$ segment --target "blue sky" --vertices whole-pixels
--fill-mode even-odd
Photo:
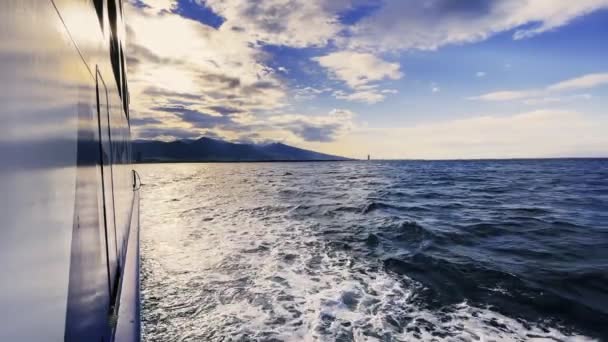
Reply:
[[[138,138],[168,140],[206,136],[241,142],[281,141],[292,145],[353,157],[363,157],[369,153],[376,158],[493,158],[583,156],[608,156],[608,117],[606,111],[608,88],[608,45],[604,41],[608,31],[608,0],[374,0],[231,0],[137,0],[127,6],[129,69],[134,133]]]

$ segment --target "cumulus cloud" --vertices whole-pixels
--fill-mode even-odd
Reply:
[[[145,0],[145,2],[143,1],[135,1],[135,4],[139,4],[141,6],[151,9],[151,10],[156,12],[169,11],[174,8],[177,2],[176,0]]]
[[[583,90],[588,89],[608,84],[608,73],[596,73],[594,74],[589,74],[556,83],[541,89],[513,90],[498,91],[468,98],[472,100],[491,101],[502,101],[525,100],[529,103],[536,102],[533,100],[552,99],[560,99],[550,96],[568,91]],[[585,94],[580,94],[583,96],[568,96],[572,99],[583,98],[590,98]],[[558,102],[556,101],[546,101],[549,102]]]
[[[191,128],[214,128],[220,126],[224,126],[235,123],[229,115],[212,115],[204,113],[195,109],[188,108],[181,105],[171,105],[173,106],[154,107],[153,110],[165,112],[174,114],[185,123],[189,123]]]
[[[309,87],[296,88],[293,92],[293,98],[296,100],[309,100],[313,99],[322,94],[327,92],[331,92],[333,88],[318,88],[307,86]]]
[[[263,92],[268,105],[276,107],[284,94],[280,89],[281,83],[263,62],[264,56],[262,52],[250,46],[242,35],[228,30],[218,30],[195,21],[183,18],[174,14],[165,13],[161,15],[150,14],[143,10],[132,10],[129,23],[131,29],[129,52],[138,62],[132,73],[131,84],[150,86],[178,92],[207,93],[216,98],[222,95],[246,101],[249,94]],[[223,94],[213,94],[209,92],[218,90]],[[145,67],[141,67],[140,63],[146,63]]]
[[[363,86],[375,81],[386,79],[400,79],[403,75],[400,70],[400,64],[387,62],[369,53],[362,53],[351,51],[339,51],[324,56],[312,58],[325,68],[335,77],[343,81],[352,88]]]
[[[126,5],[129,18],[129,43],[128,47],[131,101],[132,111],[141,119],[140,123],[149,125],[145,128],[141,125],[134,126],[134,131],[148,137],[160,132],[160,125],[150,126],[153,120],[159,120],[168,128],[192,128],[195,135],[199,133],[196,129],[202,125],[239,124],[250,119],[253,112],[283,108],[286,104],[286,87],[265,63],[265,53],[251,45],[246,35],[229,29],[215,28],[167,11],[175,5],[168,1],[147,1],[140,6]],[[176,137],[183,137],[184,133],[178,130]],[[216,119],[209,121],[212,117],[229,119]]]
[[[134,132],[137,137],[146,139],[195,138],[202,135],[211,135],[231,140],[272,139],[291,142],[330,142],[352,127],[353,114],[349,111],[336,110],[324,115],[276,114],[286,112],[288,88],[274,70],[266,64],[269,57],[257,43],[264,42],[300,46],[325,44],[325,40],[336,32],[325,33],[309,29],[310,17],[321,3],[291,1],[282,8],[279,3],[266,2],[262,3],[209,1],[204,4],[225,17],[224,23],[216,28],[181,16],[171,10],[176,8],[176,1],[143,1],[127,6],[129,21],[129,39],[131,106],[135,118]],[[324,92],[332,92],[331,88],[305,87],[295,91],[297,97],[313,97]],[[236,28],[237,17],[242,14],[246,16],[259,15],[264,20],[241,20]],[[285,12],[286,8],[303,9],[299,14]],[[285,67],[276,68],[285,75],[288,71]],[[310,35],[300,35],[299,30],[308,31]],[[328,25],[333,25],[333,19],[326,17]],[[280,24],[284,19],[291,23]]]
[[[189,139],[196,138],[202,136],[207,136],[210,134],[206,131],[202,130],[195,130],[191,128],[188,128],[160,126],[150,127],[146,126],[138,127],[137,134],[137,139],[147,140],[151,139],[165,141],[172,141],[176,139]]]
[[[433,50],[448,44],[460,44],[481,41],[497,33],[514,30],[513,39],[528,38],[564,25],[576,18],[602,8],[608,8],[608,0],[588,0],[566,1],[544,0],[469,0],[465,1],[439,0],[422,1],[386,0],[381,7],[370,16],[363,19],[351,28],[349,38],[343,40],[343,44],[352,48],[376,51],[386,51],[408,49]]]
[[[312,116],[292,114],[290,115],[281,115],[270,117],[269,120],[270,128],[281,128],[289,131],[302,140],[308,142],[331,142],[350,131],[354,125],[353,123],[354,113],[348,110],[342,109],[334,109],[329,114],[321,116]]]
[[[399,64],[388,62],[370,53],[363,53],[352,51],[338,51],[322,56],[313,58],[320,66],[327,70],[330,76],[341,81],[355,91],[349,94],[342,92],[335,93],[336,98],[369,103],[374,103],[382,101],[385,97],[384,93],[376,87],[375,82],[387,79],[396,80],[403,77]]]
[[[184,17],[183,3],[175,0],[134,0],[125,3],[128,20],[128,56],[131,102],[135,135],[144,138],[187,138],[208,135],[234,140],[249,139],[260,141],[266,139],[306,143],[330,143],[350,132],[355,125],[353,112],[339,110],[317,115],[290,114],[299,111],[293,107],[295,101],[308,101],[324,94],[340,100],[374,104],[397,92],[389,83],[402,78],[404,74],[399,63],[388,61],[401,51],[411,49],[432,50],[447,44],[460,44],[480,41],[500,32],[512,31],[514,39],[523,39],[565,25],[574,18],[608,6],[608,0],[555,1],[549,0],[475,0],[462,1],[442,0],[378,0],[376,9],[349,26],[343,22],[343,14],[361,4],[359,0],[191,0],[220,18],[216,26]],[[479,96],[474,99],[493,101],[504,100],[541,101],[544,97],[549,102],[563,92],[586,89],[607,83],[605,74],[593,74],[555,84],[542,89],[500,91]],[[273,61],[271,45],[293,48],[312,48],[319,55],[307,63],[316,65],[311,72],[313,81],[307,84],[293,78],[308,70],[297,70],[302,64]],[[325,75],[344,84],[340,88],[318,77]],[[439,92],[439,87],[433,84],[430,91]]]
[[[372,89],[368,90],[362,90],[356,91],[349,93],[339,90],[334,92],[334,98],[341,99],[349,101],[364,102],[362,103],[372,104],[380,102],[384,100],[386,96],[383,92],[376,89]]]
[[[354,126],[354,113],[344,109],[335,109],[326,114],[313,115],[291,114],[253,115],[240,112],[230,108],[218,108],[216,113],[208,113],[195,104],[172,104],[150,108],[157,114],[153,117],[141,117],[137,119],[136,133],[138,138],[167,140],[167,136],[172,135],[176,138],[197,138],[201,136],[210,136],[237,141],[247,141],[262,142],[268,140],[297,143],[302,142],[331,142],[350,131]]]
[[[207,6],[226,20],[222,26],[247,34],[249,41],[296,47],[325,46],[330,40],[336,36],[341,29],[336,10],[341,9],[334,6],[328,1],[316,0],[267,0],[263,1],[237,0],[230,1],[222,0],[196,0],[199,4]]]

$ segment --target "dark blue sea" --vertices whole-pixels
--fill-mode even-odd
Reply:
[[[564,160],[443,161],[400,161],[285,163],[154,164],[138,166],[142,177],[142,244],[143,328],[145,341],[571,341],[608,340],[608,159],[574,159]]]

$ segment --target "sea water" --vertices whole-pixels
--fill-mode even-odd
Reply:
[[[394,161],[298,163],[152,164],[138,166],[143,181],[141,223],[143,328],[145,341],[407,341],[411,340],[492,341],[579,341],[608,339],[608,160],[574,160],[442,161]]]

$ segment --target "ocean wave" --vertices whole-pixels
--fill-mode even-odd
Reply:
[[[149,185],[142,190],[142,309],[145,341],[415,341],[586,341],[608,339],[608,235],[608,197],[589,188],[608,187],[608,179],[600,177],[603,168],[588,169],[584,161],[563,161],[568,167],[555,167],[561,163],[494,162],[405,162],[243,165],[215,164],[146,165],[140,172]]]

